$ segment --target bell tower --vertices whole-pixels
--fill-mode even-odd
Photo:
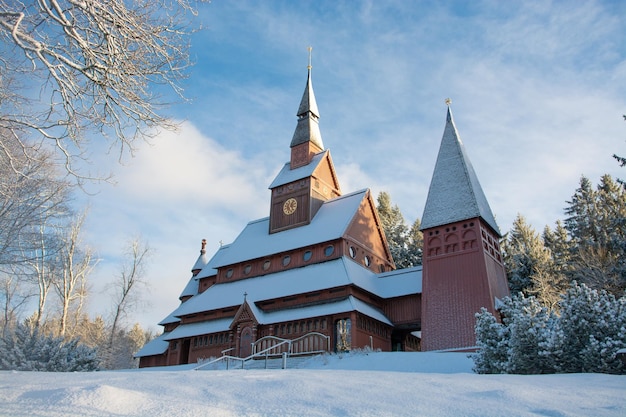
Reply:
[[[475,347],[474,327],[476,314],[483,306],[495,314],[497,300],[509,295],[508,285],[499,244],[500,232],[486,198],[459,136],[447,100],[448,108],[446,123],[422,218],[421,228],[424,236],[423,261],[422,336],[422,350],[433,350]]]
[[[282,169],[269,187],[271,191],[270,221],[269,232],[273,233],[304,225],[309,224],[324,201],[340,196],[341,192],[332,160],[329,150],[324,150],[319,124],[319,112],[312,85],[311,76],[311,48],[309,48],[309,60],[307,82],[297,113],[298,122],[290,144],[291,154],[290,161],[285,164]]]

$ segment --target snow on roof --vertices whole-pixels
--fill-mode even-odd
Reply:
[[[219,260],[229,248],[230,244],[222,245],[205,266],[201,270],[196,277],[198,279],[207,277],[212,276],[217,274],[216,266],[219,262]]]
[[[191,271],[200,270],[208,263],[208,258],[206,254],[206,250],[204,248],[201,252],[201,253],[195,263],[191,269]]]
[[[311,222],[307,225],[271,234],[269,232],[269,217],[250,222],[230,246],[227,250],[222,251],[213,258],[205,268],[210,266],[215,268],[255,259],[339,238],[343,235],[357,211],[368,190],[365,189],[324,202]]]
[[[172,312],[166,317],[157,324],[163,326],[169,324],[180,322],[180,319],[172,314],[174,313]]]
[[[187,324],[182,324],[177,327],[166,336],[163,340],[173,340],[218,332],[227,331],[230,329],[230,324],[232,323],[233,317]]]
[[[170,333],[163,333],[163,334],[150,341],[143,346],[138,352],[134,354],[134,357],[137,358],[148,356],[163,354],[168,348],[169,344],[165,339]]]
[[[290,166],[290,162],[287,162],[273,181],[268,188],[271,189],[286,184],[305,178],[310,177],[329,151],[327,150],[319,153],[314,156],[309,164],[297,168],[292,170]]]
[[[197,294],[198,292],[198,280],[196,276],[192,276],[188,283],[180,294],[179,299],[184,297],[187,296],[193,296]]]
[[[345,257],[339,259],[252,278],[216,284],[182,304],[171,314],[178,317],[210,310],[240,305],[243,301],[244,293],[247,293],[247,299],[251,305],[256,302],[298,294],[323,290],[352,284],[380,297],[385,298],[421,293],[421,268],[412,268],[408,271],[395,274],[387,273],[381,278],[373,272]]]
[[[422,230],[472,218],[480,217],[485,221],[500,235],[500,232],[490,207],[472,165],[457,131],[450,109],[448,108],[447,120],[429,190],[421,223]]]
[[[353,311],[357,311],[388,325],[392,325],[391,321],[379,310],[352,296],[350,296],[342,300],[331,303],[327,303],[297,308],[291,308],[265,313],[257,309],[254,311],[256,319],[262,324],[276,323],[322,316],[343,313]]]
[[[379,291],[376,293],[383,298],[390,298],[413,294],[417,294],[422,292],[422,265],[414,267],[408,268],[382,273],[377,275]]]

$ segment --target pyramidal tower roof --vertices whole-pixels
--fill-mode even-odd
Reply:
[[[422,230],[472,218],[481,217],[499,236],[501,235],[493,214],[455,126],[450,107],[448,105],[447,119],[422,218],[421,226]]]
[[[311,71],[312,67],[309,61],[308,70],[308,76],[306,86],[297,112],[298,120],[296,128],[290,146],[291,147],[310,141],[316,144],[320,149],[324,149],[319,126],[319,113],[312,85],[311,76]]]

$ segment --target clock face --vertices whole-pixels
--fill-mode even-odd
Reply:
[[[283,211],[286,215],[290,215],[296,211],[297,207],[297,201],[293,198],[288,198],[283,205]]]

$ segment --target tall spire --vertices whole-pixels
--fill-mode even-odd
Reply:
[[[322,150],[324,149],[318,122],[319,118],[319,111],[316,102],[311,80],[311,54],[312,48],[309,46],[309,55],[308,76],[306,85],[297,113],[298,121],[291,143],[290,148],[310,141]]]
[[[457,131],[450,108],[450,99],[445,101],[448,106],[446,123],[422,218],[421,229],[426,229],[473,218],[480,217],[499,235],[501,235],[493,214]]]

